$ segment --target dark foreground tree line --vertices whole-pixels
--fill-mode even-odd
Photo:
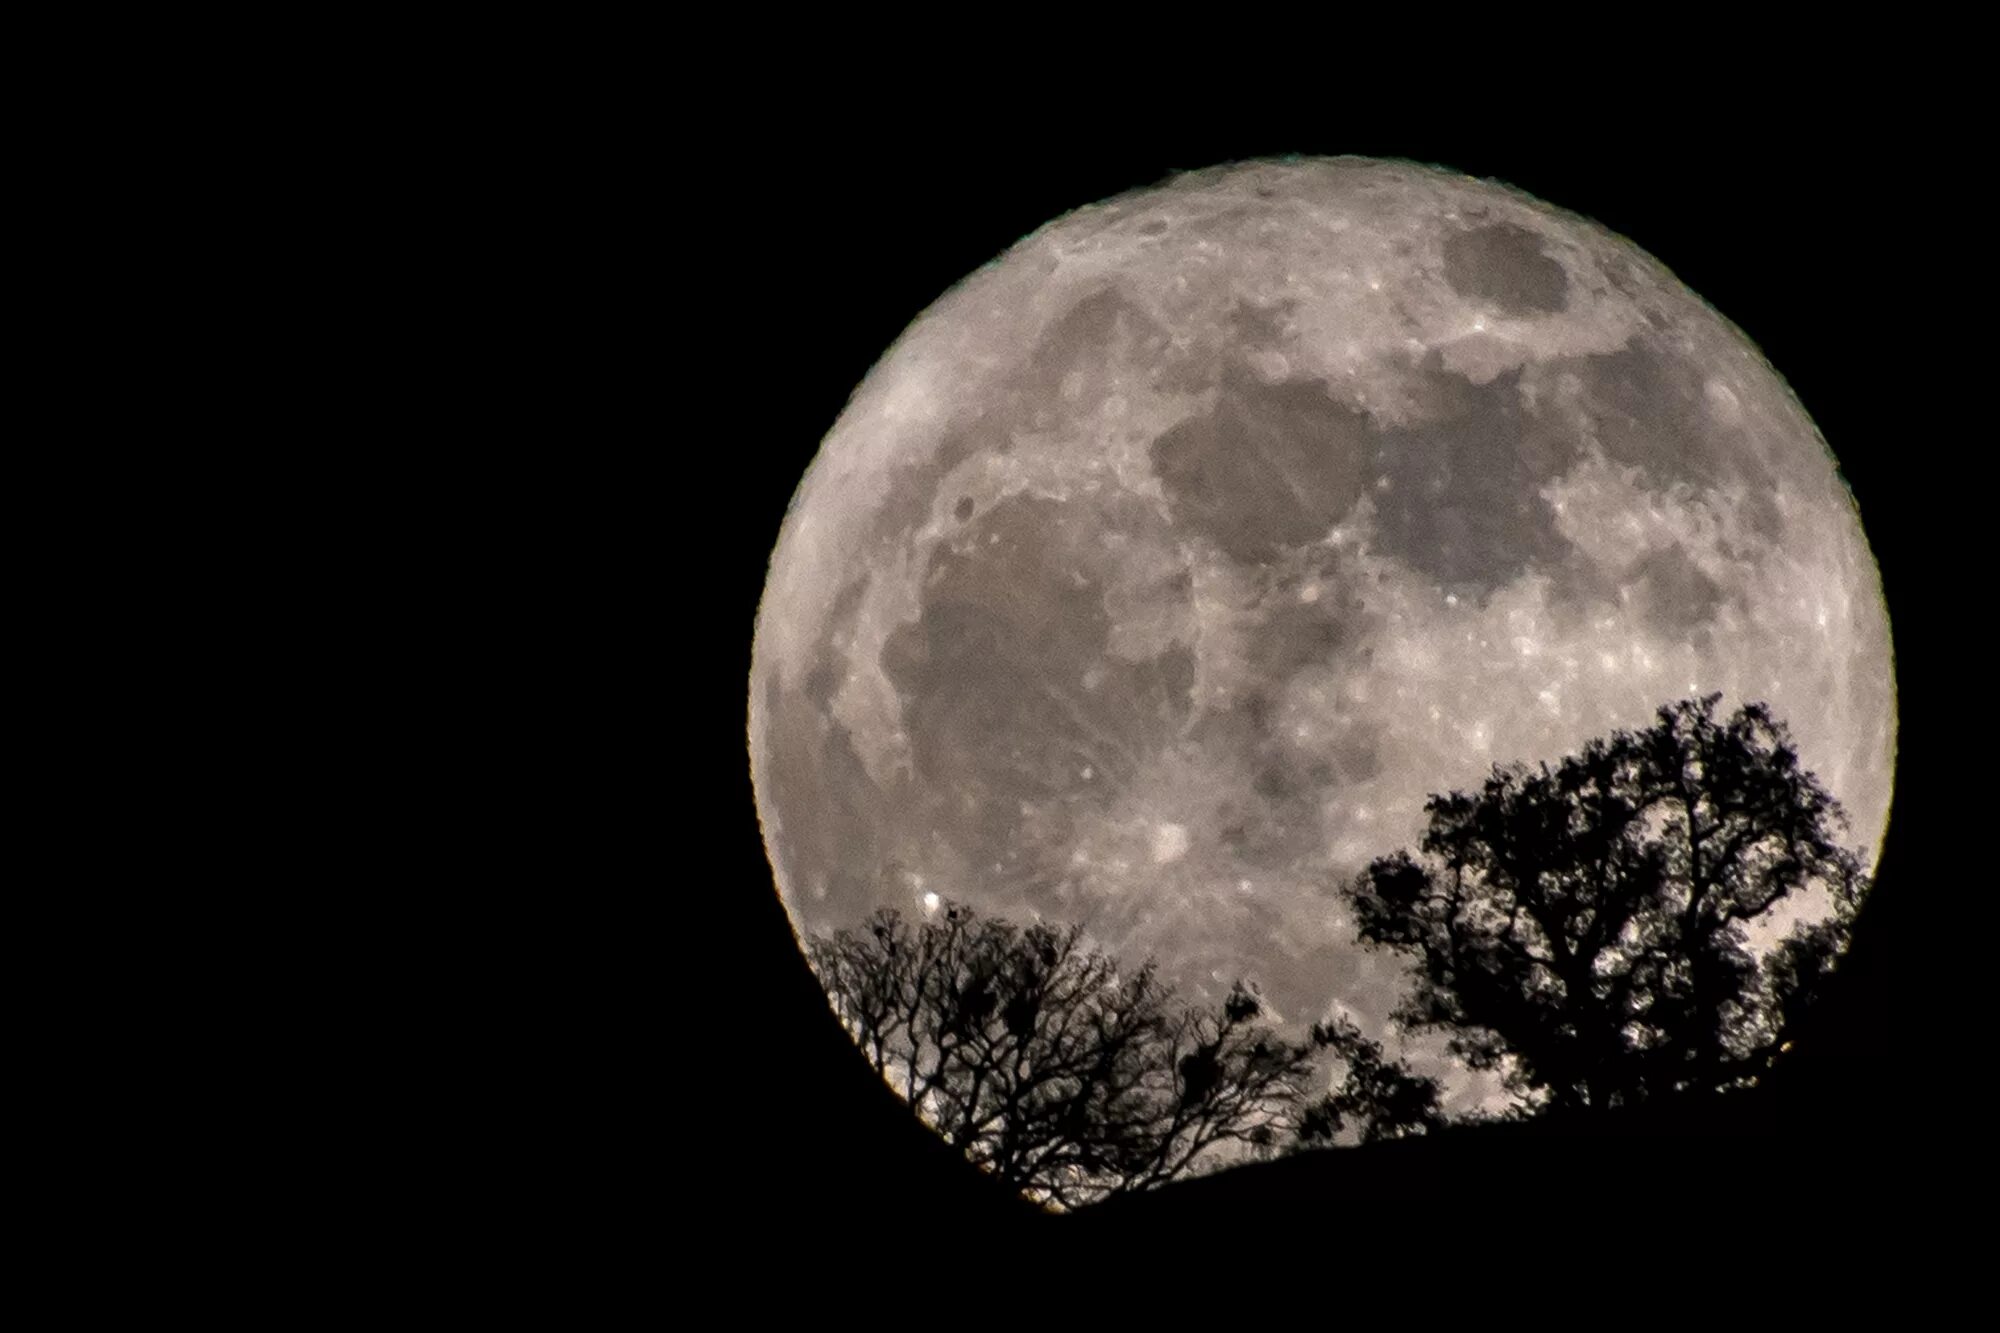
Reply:
[[[1497,1071],[1513,1099],[1505,1115],[1608,1109],[1691,1092],[1723,1093],[1753,1085],[1776,1058],[1800,1014],[1824,991],[1867,885],[1860,855],[1837,844],[1843,813],[1816,778],[1801,768],[1783,725],[1754,703],[1718,720],[1712,695],[1661,707],[1652,726],[1594,741],[1552,767],[1499,766],[1477,792],[1433,796],[1420,846],[1376,859],[1343,890],[1363,946],[1393,951],[1409,962],[1413,986],[1392,1019],[1404,1033],[1438,1033],[1470,1068]],[[1018,1192],[1065,1209],[1144,1189],[1230,1161],[1352,1138],[1367,1141],[1431,1132],[1448,1125],[1436,1080],[1414,1074],[1344,1019],[1315,1025],[1308,1042],[1289,1042],[1261,1023],[1258,999],[1240,983],[1219,1006],[1182,1005],[1149,964],[1132,970],[1085,944],[1080,927],[1016,926],[951,903],[919,924],[882,910],[862,928],[808,940],[808,955],[840,1018],[872,1064],[946,1140]],[[1787,935],[1761,951],[1749,934],[1793,903],[1806,909]]]

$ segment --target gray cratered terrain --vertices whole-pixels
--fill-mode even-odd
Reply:
[[[1244,975],[1291,1025],[1342,1009],[1378,1032],[1400,985],[1391,960],[1359,950],[1332,890],[1375,856],[1415,843],[1427,793],[1476,784],[1495,761],[1548,760],[1693,692],[1769,703],[1852,818],[1850,842],[1873,852],[1890,804],[1895,708],[1886,611],[1857,512],[1813,423],[1749,341],[1628,241],[1510,189],[1410,163],[1325,159],[1216,168],[1076,211],[1025,239],[926,310],[860,385],[797,493],[776,546],[755,639],[749,735],[759,810],[782,897],[801,930],[826,931],[888,904],[920,916],[943,896],[997,914],[1085,923],[1096,943],[1134,961],[1152,955],[1187,993],[1217,995]]]

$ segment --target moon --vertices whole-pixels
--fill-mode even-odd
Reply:
[[[753,645],[748,739],[757,807],[780,895],[801,934],[853,924],[882,904],[920,915],[946,897],[995,914],[1083,923],[1098,946],[1135,961],[1151,956],[1186,995],[1212,998],[1246,977],[1286,1025],[1343,1012],[1381,1032],[1402,984],[1393,960],[1361,951],[1333,891],[1374,857],[1416,843],[1428,794],[1477,784],[1495,762],[1552,760],[1691,693],[1768,703],[1850,818],[1850,843],[1877,853],[1890,804],[1897,721],[1890,635],[1876,564],[1835,460],[1802,406],[1748,338],[1627,239],[1505,186],[1407,162],[1332,158],[1244,163],[1192,173],[1074,211],[1021,241],[923,311],[857,388],[794,496],[773,553]]]

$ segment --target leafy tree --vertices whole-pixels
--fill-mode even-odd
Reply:
[[[1349,1127],[1355,1128],[1362,1143],[1421,1135],[1444,1127],[1438,1080],[1410,1073],[1404,1065],[1385,1056],[1382,1045],[1365,1037],[1350,1020],[1339,1018],[1315,1025],[1311,1033],[1314,1046],[1332,1051],[1347,1069],[1343,1080],[1333,1091],[1305,1108],[1299,1120],[1298,1141],[1301,1146],[1328,1144]]]
[[[872,1064],[944,1138],[1016,1190],[1063,1209],[1162,1184],[1239,1152],[1264,1154],[1291,1135],[1313,1061],[1312,1047],[1283,1041],[1258,1024],[1260,1002],[1239,984],[1219,1008],[1181,1007],[1150,965],[1128,972],[1083,943],[1081,929],[1034,924],[1024,928],[951,904],[914,927],[893,910],[878,911],[863,928],[808,940],[808,955],[843,1023]]]
[[[1594,741],[1553,768],[1497,767],[1479,792],[1432,797],[1418,857],[1404,851],[1375,860],[1347,889],[1362,941],[1408,954],[1415,963],[1416,987],[1396,1015],[1407,1028],[1448,1033],[1451,1048],[1476,1069],[1499,1068],[1524,1105],[1603,1108],[1674,1092],[1744,1087],[1774,1059],[1788,1025],[1810,1004],[1842,951],[1866,881],[1860,857],[1834,841],[1845,820],[1836,802],[1800,763],[1784,726],[1756,703],[1718,721],[1715,695],[1661,707],[1651,728]],[[1824,911],[1760,957],[1749,935],[1790,900],[1811,908],[1822,896]]]

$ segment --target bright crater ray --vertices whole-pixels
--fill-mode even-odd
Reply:
[[[1476,784],[1494,761],[1549,759],[1692,692],[1768,702],[1853,820],[1849,841],[1873,853],[1890,804],[1895,710],[1887,616],[1856,510],[1810,420],[1753,345],[1628,241],[1506,188],[1410,164],[1334,159],[1216,168],[1080,210],[1032,235],[928,309],[871,372],[823,444],[781,531],[757,625],[749,734],[759,809],[782,895],[800,928],[825,932],[887,903],[918,914],[951,897],[998,914],[1084,922],[1100,944],[1134,960],[1152,954],[1185,990],[1214,996],[1247,975],[1292,1023],[1341,1007],[1377,1031],[1397,992],[1393,964],[1360,951],[1328,890],[1375,856],[1415,843],[1427,793]]]

